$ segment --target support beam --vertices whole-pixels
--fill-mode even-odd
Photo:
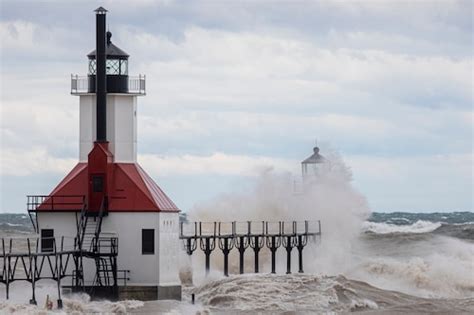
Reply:
[[[226,276],[230,275],[228,273],[228,256],[230,252],[234,245],[233,242],[233,237],[221,237],[223,238],[219,238],[219,246],[223,253],[224,259],[224,275]]]
[[[264,238],[259,235],[255,235],[252,237],[249,236],[250,240],[250,246],[254,251],[254,271],[255,273],[259,273],[259,253],[262,248],[263,248],[264,244]]]
[[[276,252],[278,248],[281,244],[281,240],[280,236],[273,235],[271,236],[267,236],[266,240],[267,246],[269,249],[271,253],[271,273],[275,274],[276,272]]]
[[[210,256],[212,252],[215,248],[215,238],[213,237],[206,237],[200,239],[200,246],[203,251],[205,255],[205,267],[206,275],[208,275],[210,270]]]
[[[297,247],[298,252],[298,256],[299,268],[298,272],[301,273],[303,273],[303,250],[304,248],[307,244],[307,236],[303,235],[298,235],[297,240],[298,238],[296,249]]]
[[[293,239],[295,238],[292,236],[285,236],[283,239],[283,246],[285,247],[287,254],[287,269],[286,274],[291,274],[291,252],[294,246]]]
[[[239,273],[242,274],[244,273],[244,254],[249,245],[249,240],[247,236],[240,236],[236,238],[236,246],[239,252]]]

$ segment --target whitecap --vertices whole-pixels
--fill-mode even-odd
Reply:
[[[380,234],[406,233],[428,233],[433,231],[440,227],[443,224],[440,222],[432,222],[419,220],[414,223],[410,225],[397,225],[385,223],[369,222],[368,221],[364,222],[362,229],[365,232]]]

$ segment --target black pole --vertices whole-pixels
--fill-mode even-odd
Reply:
[[[112,267],[113,275],[113,279],[114,283],[113,284],[114,298],[117,298],[118,300],[119,294],[118,281],[118,277],[117,272],[118,274],[117,261],[117,256],[114,256],[112,260],[113,265]]]
[[[35,293],[36,283],[35,272],[37,270],[33,270],[33,269],[31,265],[32,264],[31,259],[31,255],[30,258],[30,273],[32,288],[32,297],[29,302],[29,303],[33,305],[37,305],[36,297]]]
[[[288,236],[287,239],[286,249],[287,253],[287,274],[291,274],[291,260],[292,242],[292,237],[290,236]]]
[[[253,248],[254,250],[254,259],[255,257],[254,263],[254,267],[255,273],[259,273],[259,253],[260,249],[259,244],[259,237],[257,236],[255,236],[255,247]]]
[[[244,253],[245,249],[241,250],[239,247],[239,273],[242,274],[244,273]]]
[[[275,274],[276,272],[276,253],[277,249],[276,244],[276,236],[272,236],[271,247],[270,246],[271,256],[271,273]]]
[[[62,309],[63,307],[63,302],[61,298],[61,279],[62,261],[62,255],[60,254],[56,254],[56,266],[57,272],[56,270],[57,276],[57,281],[58,299],[57,301],[58,305],[58,309]],[[58,264],[58,259],[59,261],[59,267]],[[62,242],[63,240],[64,236],[63,238],[62,236]]]
[[[223,239],[224,242],[222,250],[223,251],[224,259],[224,275],[227,276],[228,276],[228,256],[230,252],[228,241],[229,241],[229,237],[228,239],[227,237]]]
[[[96,142],[107,142],[106,131],[106,104],[107,100],[106,73],[106,12],[108,11],[101,7],[95,10],[96,14],[96,113],[97,117],[96,124]]]
[[[200,247],[203,252],[204,252],[205,256],[205,265],[206,275],[208,275],[210,270],[210,256],[216,245],[215,242],[215,238],[213,237],[204,237],[199,239],[200,241]]]
[[[9,255],[7,258],[8,264],[8,268],[6,276],[6,298],[8,301],[9,297],[9,287],[10,283],[11,265],[11,258]],[[10,240],[10,253],[11,251],[11,238]]]
[[[10,267],[10,263],[8,259],[5,254],[5,245],[4,238],[2,238],[2,255],[4,263],[4,272],[7,274],[4,274],[5,279],[6,291],[6,298],[8,301],[9,297],[9,283]],[[5,264],[7,263],[8,260],[8,268],[5,268]]]
[[[244,253],[247,247],[244,245],[246,245],[245,240],[246,240],[245,237],[241,236],[240,235],[239,240],[240,240],[238,249],[239,253],[239,270],[240,274],[243,274],[244,272]]]
[[[206,242],[205,248],[205,252],[204,250],[205,256],[205,265],[206,275],[209,274],[210,268],[210,256],[211,252],[210,247],[210,239],[209,237],[205,239],[205,244]]]
[[[192,254],[191,247],[192,246],[191,242],[191,238],[187,238],[186,243],[187,241],[187,246],[186,251],[189,256],[193,255]]]
[[[300,235],[298,237],[298,243],[297,248],[298,252],[299,268],[299,273],[303,273],[303,247],[304,249],[303,237],[304,236]]]

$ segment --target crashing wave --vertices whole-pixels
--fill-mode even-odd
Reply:
[[[419,220],[414,223],[410,225],[397,225],[385,223],[370,222],[366,221],[363,225],[362,230],[367,233],[382,234],[412,234],[429,233],[434,231],[443,225],[439,222],[432,222]]]
[[[75,294],[69,298],[63,298],[63,310],[55,310],[54,313],[61,314],[90,314],[94,313],[107,314],[127,314],[134,310],[144,306],[144,302],[135,300],[126,300],[115,302],[105,300],[103,301],[91,301],[89,296],[86,294]],[[9,314],[13,313],[20,314],[44,314],[53,313],[48,311],[41,304],[35,305],[19,303],[12,301],[4,301],[0,303],[0,314]]]
[[[237,275],[222,279],[212,281],[192,289],[197,301],[205,307],[218,312],[228,311],[233,312],[258,312],[268,314],[287,312],[306,313],[344,313],[358,311],[375,311],[379,312],[404,310],[409,313],[424,307],[427,312],[470,312],[474,310],[474,298],[460,300],[430,299],[413,296],[398,292],[379,289],[361,281],[351,280],[343,276],[331,276],[304,274],[276,275],[268,274],[250,274],[248,275]]]
[[[210,282],[192,289],[198,301],[209,308],[217,310],[226,310],[280,312],[285,311],[340,312],[365,309],[378,309],[377,303],[367,298],[359,296],[357,292],[344,285],[345,277],[330,277],[301,274],[285,275],[261,274],[250,274],[248,275],[238,275]]]

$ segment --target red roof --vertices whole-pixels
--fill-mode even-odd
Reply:
[[[141,212],[180,211],[173,202],[161,189],[145,171],[136,163],[112,163],[112,172],[113,180],[111,181],[112,185],[108,190],[108,212]],[[50,194],[55,201],[65,195],[72,196],[82,195],[87,197],[88,191],[88,163],[78,163]],[[48,203],[44,203],[36,210],[41,211],[53,211]],[[56,206],[54,211],[72,211],[71,206],[65,207]]]

